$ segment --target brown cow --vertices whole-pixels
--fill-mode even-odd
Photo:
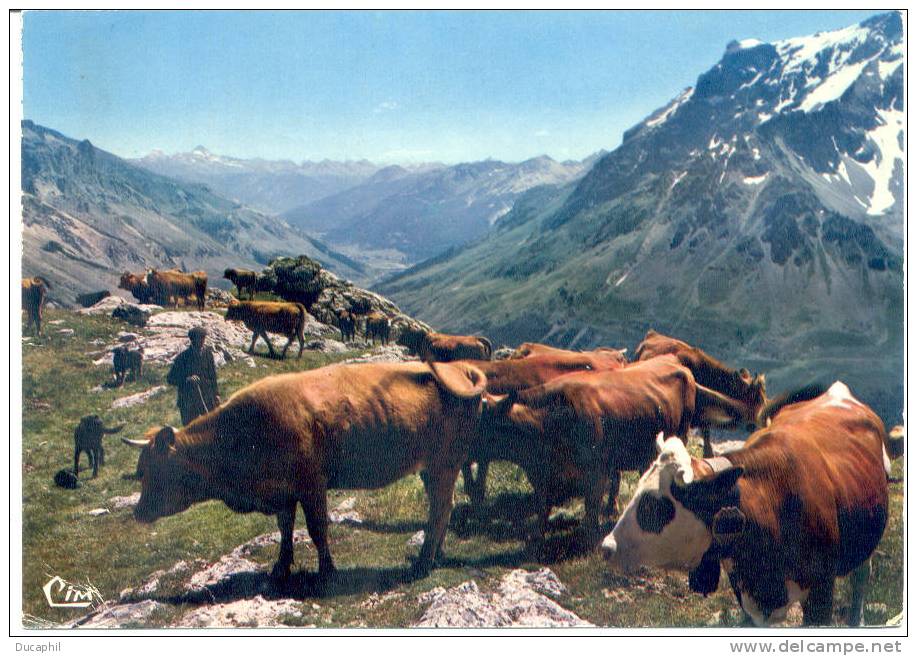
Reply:
[[[616,357],[622,365],[628,363],[625,354],[627,349],[616,349],[608,347],[600,347],[591,351],[575,351],[554,347],[539,343],[525,342],[516,348],[509,356],[510,359],[523,359],[535,355],[546,355],[550,354],[559,355],[575,355],[583,353],[594,353],[607,354],[608,357]]]
[[[422,330],[405,329],[399,337],[398,343],[408,347],[424,361],[434,361],[445,362],[461,360],[469,360],[488,361],[492,359],[493,349],[491,342],[484,337],[452,335]]]
[[[250,299],[254,300],[256,290],[258,282],[258,273],[250,270],[240,269],[231,269],[224,270],[224,278],[232,282],[236,288],[240,299],[245,288],[249,290]]]
[[[391,323],[388,317],[380,312],[374,312],[366,315],[365,332],[366,338],[375,344],[377,337],[383,345],[387,345],[390,338]]]
[[[281,355],[281,359],[285,358],[286,353],[294,338],[298,339],[300,347],[297,357],[301,357],[304,349],[304,329],[307,311],[301,303],[262,301],[243,301],[234,303],[227,308],[226,321],[242,321],[248,329],[254,331],[249,352],[253,354],[258,337],[261,336],[268,345],[270,356],[275,357],[273,345],[267,333],[272,332],[289,337]]]
[[[206,272],[201,271],[186,273],[175,270],[159,271],[151,269],[146,278],[152,296],[159,305],[178,305],[179,300],[194,298],[199,309],[203,309],[205,305],[207,284],[208,279]]]
[[[900,444],[892,443],[874,412],[852,396],[846,385],[837,381],[824,394],[780,408],[769,427],[754,432],[742,449],[714,458],[692,458],[679,440],[659,440],[659,456],[640,481],[637,490],[602,547],[611,565],[628,571],[642,565],[691,570],[691,588],[706,594],[717,589],[722,563],[742,608],[756,625],[782,620],[790,603],[801,600],[805,625],[830,623],[835,577],[851,574],[852,602],[847,620],[852,626],[862,622],[864,588],[869,576],[869,557],[880,540],[887,522],[889,454],[901,453]]]
[[[549,352],[520,359],[512,359],[493,361],[467,361],[485,373],[487,380],[487,392],[493,395],[502,395],[543,384],[562,375],[585,371],[605,371],[617,369],[623,366],[622,360],[607,352],[578,353],[556,349]],[[476,475],[472,470],[472,461],[467,462],[463,467],[464,488],[471,500],[472,504],[479,507],[483,503],[486,492],[486,481],[489,464],[488,459],[477,460]]]
[[[356,337],[356,318],[354,314],[346,310],[341,309],[336,315],[337,324],[341,332],[343,342],[355,341]]]
[[[551,507],[573,496],[584,496],[586,509],[584,524],[587,536],[596,536],[601,500],[610,482],[609,505],[613,505],[620,471],[643,470],[655,457],[655,437],[661,429],[685,438],[694,409],[696,388],[693,376],[672,357],[665,357],[610,371],[574,373],[557,378],[543,385],[513,393],[500,400],[487,396],[479,432],[470,449],[470,458],[491,460],[506,459],[521,466],[531,483],[540,509],[540,530],[543,537]]]
[[[40,276],[22,279],[22,306],[26,313],[28,321],[27,328],[36,327],[36,335],[42,336],[42,329],[43,309],[48,291],[51,287],[50,283],[44,278]]]
[[[666,354],[675,355],[682,365],[690,369],[699,384],[721,393],[737,401],[733,406],[731,427],[743,427],[754,430],[758,414],[766,403],[765,378],[763,373],[753,377],[746,369],[732,370],[700,349],[674,338],[663,335],[650,329],[636,351],[636,360],[640,361]],[[704,457],[712,457],[713,453],[710,437],[710,422],[701,414],[695,423],[702,431]]]
[[[335,570],[327,541],[327,489],[380,488],[421,469],[428,471],[430,507],[424,542],[414,568],[416,574],[427,575],[443,542],[453,503],[453,490],[460,466],[467,455],[467,437],[478,421],[485,382],[483,373],[465,364],[408,362],[329,366],[310,371],[267,377],[234,394],[226,403],[179,430],[169,427],[151,429],[146,442],[124,440],[143,449],[140,460],[142,491],[134,516],[143,523],[183,511],[201,500],[220,499],[236,512],[276,513],[281,534],[280,556],[272,572],[277,577],[287,577],[293,562],[293,531],[297,502],[303,507],[310,537],[318,552],[319,574],[325,578]]]
[[[148,304],[153,302],[151,290],[146,278],[146,274],[140,275],[129,272],[125,272],[121,276],[119,284],[119,288],[129,291],[137,301],[143,304]]]

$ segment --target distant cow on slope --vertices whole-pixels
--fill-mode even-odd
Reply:
[[[366,338],[374,344],[377,338],[383,345],[387,345],[390,338],[391,323],[388,317],[380,312],[374,312],[366,315],[365,332]]]
[[[228,306],[226,317],[226,321],[242,321],[253,333],[250,352],[254,353],[255,344],[259,336],[267,343],[271,357],[275,357],[275,351],[267,333],[271,332],[288,336],[288,341],[282,350],[281,358],[285,358],[286,353],[294,338],[298,339],[300,346],[298,357],[301,357],[304,347],[304,331],[306,312],[305,307],[299,303],[260,301],[242,301]]]
[[[119,288],[130,292],[139,303],[144,304],[149,304],[153,302],[151,290],[146,278],[146,274],[135,274],[130,272],[126,272],[121,275],[119,284]]]
[[[154,269],[147,274],[147,280],[152,296],[159,305],[177,305],[180,299],[195,299],[199,309],[203,309],[205,305],[208,278],[206,273],[202,271],[190,273],[184,273],[176,270],[158,271]]]
[[[475,336],[451,335],[440,333],[406,329],[399,338],[398,343],[408,347],[418,355],[422,360],[430,362],[448,362],[460,360],[475,360],[488,361],[492,359],[493,348],[491,342],[484,337]]]
[[[226,269],[223,277],[233,283],[237,289],[240,299],[244,290],[248,289],[250,298],[253,301],[258,281],[258,274],[254,271],[242,269],[233,269]]]
[[[30,328],[34,325],[38,336],[42,335],[42,329],[43,307],[46,299],[47,293],[51,288],[50,283],[44,278],[40,276],[22,279],[22,306],[27,315],[28,323],[27,327]]]

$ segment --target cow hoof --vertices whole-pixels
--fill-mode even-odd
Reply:
[[[270,578],[279,582],[286,581],[290,576],[291,564],[287,564],[278,562],[273,567],[270,574]]]

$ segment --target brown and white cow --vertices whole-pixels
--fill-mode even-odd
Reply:
[[[525,342],[517,347],[510,355],[508,359],[523,359],[537,355],[577,355],[585,353],[598,354],[603,354],[608,357],[616,357],[622,365],[627,364],[626,353],[627,349],[617,349],[609,347],[599,347],[590,351],[574,351],[532,342]]]
[[[470,458],[477,460],[509,460],[524,470],[534,489],[540,512],[541,536],[546,530],[550,508],[573,496],[584,496],[586,509],[584,525],[588,536],[597,532],[601,500],[610,482],[609,505],[613,507],[621,471],[641,471],[655,458],[655,437],[660,430],[685,437],[694,411],[696,388],[692,374],[672,357],[663,357],[612,371],[573,373],[557,378],[543,385],[513,393],[502,399],[487,396],[479,432],[471,447]]]
[[[419,470],[426,470],[430,505],[424,540],[414,571],[425,576],[442,545],[453,504],[453,491],[458,472],[467,455],[468,437],[477,424],[485,382],[482,372],[465,364],[409,362],[327,366],[316,370],[267,377],[234,394],[227,402],[179,430],[168,426],[150,430],[145,441],[123,440],[143,449],[138,464],[143,491],[134,512],[135,518],[145,523],[183,511],[195,503],[211,499],[221,500],[235,512],[276,514],[281,534],[280,554],[272,575],[286,578],[293,563],[293,530],[297,504],[302,506],[310,536],[318,554],[319,574],[325,578],[335,570],[327,540],[327,490],[380,488]]]
[[[900,445],[891,442],[880,419],[839,381],[821,395],[780,408],[769,427],[754,432],[743,449],[715,458],[691,458],[679,439],[658,440],[659,456],[641,478],[635,493],[610,535],[602,542],[605,556],[612,566],[628,571],[642,565],[690,570],[691,588],[706,594],[717,589],[721,563],[746,614],[758,626],[782,620],[791,602],[802,601],[805,625],[830,623],[835,577],[852,574],[852,601],[848,622],[854,625],[862,622],[864,588],[868,580],[870,556],[881,538],[887,522],[889,453],[900,454]]]
[[[704,457],[711,457],[713,453],[710,437],[711,425],[752,430],[759,426],[758,416],[766,402],[765,379],[763,373],[753,376],[745,369],[733,370],[701,350],[685,342],[659,333],[651,328],[636,349],[637,362],[668,354],[676,356],[681,364],[691,370],[698,384],[720,393],[734,400],[727,416],[720,413],[707,414],[705,406],[699,405],[694,425],[701,429],[704,442]]]

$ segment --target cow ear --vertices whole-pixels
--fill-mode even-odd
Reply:
[[[174,429],[170,426],[165,426],[157,433],[154,439],[154,450],[160,454],[165,453],[169,448],[175,444],[175,434]]]

